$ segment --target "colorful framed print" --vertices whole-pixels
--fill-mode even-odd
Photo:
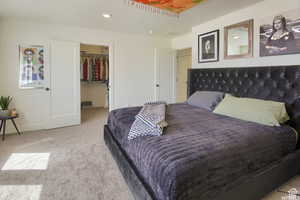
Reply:
[[[44,46],[32,45],[20,45],[19,48],[20,69],[19,82],[19,87],[22,88],[41,88],[45,86],[44,67],[44,53],[45,49]]]
[[[215,62],[219,61],[219,30],[215,30],[204,34],[198,35],[198,63]]]
[[[272,17],[266,18],[262,20],[262,24],[260,27],[260,57],[268,56],[272,56],[294,54],[299,54],[300,52],[300,9],[295,9],[297,10],[292,10]]]

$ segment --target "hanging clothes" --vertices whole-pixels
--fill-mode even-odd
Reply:
[[[96,71],[97,81],[100,81],[101,79],[100,74],[101,68],[101,66],[102,68],[101,63],[99,56],[96,60]]]
[[[99,71],[98,73],[99,69],[98,62],[98,58],[96,57],[92,59],[94,59],[94,80],[97,81],[99,80],[98,75]]]
[[[83,80],[87,81],[88,79],[88,59],[85,58],[84,60],[83,67]]]
[[[109,57],[107,56],[105,61],[106,71],[106,75],[105,78],[106,76],[105,80],[108,81],[109,79]]]
[[[80,67],[81,75],[81,80],[88,81],[107,81],[109,78],[109,60],[107,55],[94,55],[88,56],[90,55],[85,55],[81,57],[81,63]]]
[[[103,57],[100,57],[99,60],[99,80],[103,81],[102,73],[103,67]]]
[[[93,57],[89,59],[93,60],[92,61],[92,80],[95,81],[97,80],[96,75],[96,59]]]
[[[89,66],[88,70],[89,68],[88,77],[88,81],[92,81],[93,79],[93,66],[94,62],[93,64],[93,59],[90,58],[89,61]]]
[[[102,80],[104,81],[108,80],[106,78],[106,59],[104,56],[104,59],[102,61],[102,71],[101,72]]]
[[[83,80],[83,65],[84,61],[82,57],[80,59],[80,80]]]

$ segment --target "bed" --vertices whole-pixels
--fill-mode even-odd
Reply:
[[[108,123],[104,128],[104,137],[107,145],[111,151],[135,199],[168,200],[185,200],[228,199],[232,200],[239,199],[253,200],[259,199],[298,173],[300,169],[300,153],[297,149],[297,134],[294,130],[299,130],[299,119],[300,103],[297,99],[300,95],[300,66],[282,66],[280,67],[230,68],[208,69],[193,69],[189,71],[188,95],[192,94],[198,90],[227,92],[237,96],[257,98],[269,100],[282,101],[286,103],[288,112],[292,119],[289,124],[278,127],[270,127],[215,114],[207,111],[184,103],[180,104],[173,104],[168,106],[167,119],[169,126],[162,137],[143,137],[128,142],[127,136],[135,115],[139,112],[140,107],[120,109],[110,112]]]

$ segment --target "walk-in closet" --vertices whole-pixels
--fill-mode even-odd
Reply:
[[[80,49],[80,57],[81,91],[81,106],[82,110],[93,109],[108,109],[109,105],[109,93],[108,89],[109,77],[109,47],[105,46],[89,45],[85,44],[81,44]]]

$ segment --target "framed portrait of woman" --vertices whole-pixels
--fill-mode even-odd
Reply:
[[[198,63],[215,62],[219,61],[219,30],[215,30],[210,32],[198,35]]]
[[[294,10],[274,16],[267,19],[262,20],[263,22],[260,28],[260,57],[268,56],[272,56],[292,54],[300,54],[300,22],[299,24],[300,18],[300,9]]]

